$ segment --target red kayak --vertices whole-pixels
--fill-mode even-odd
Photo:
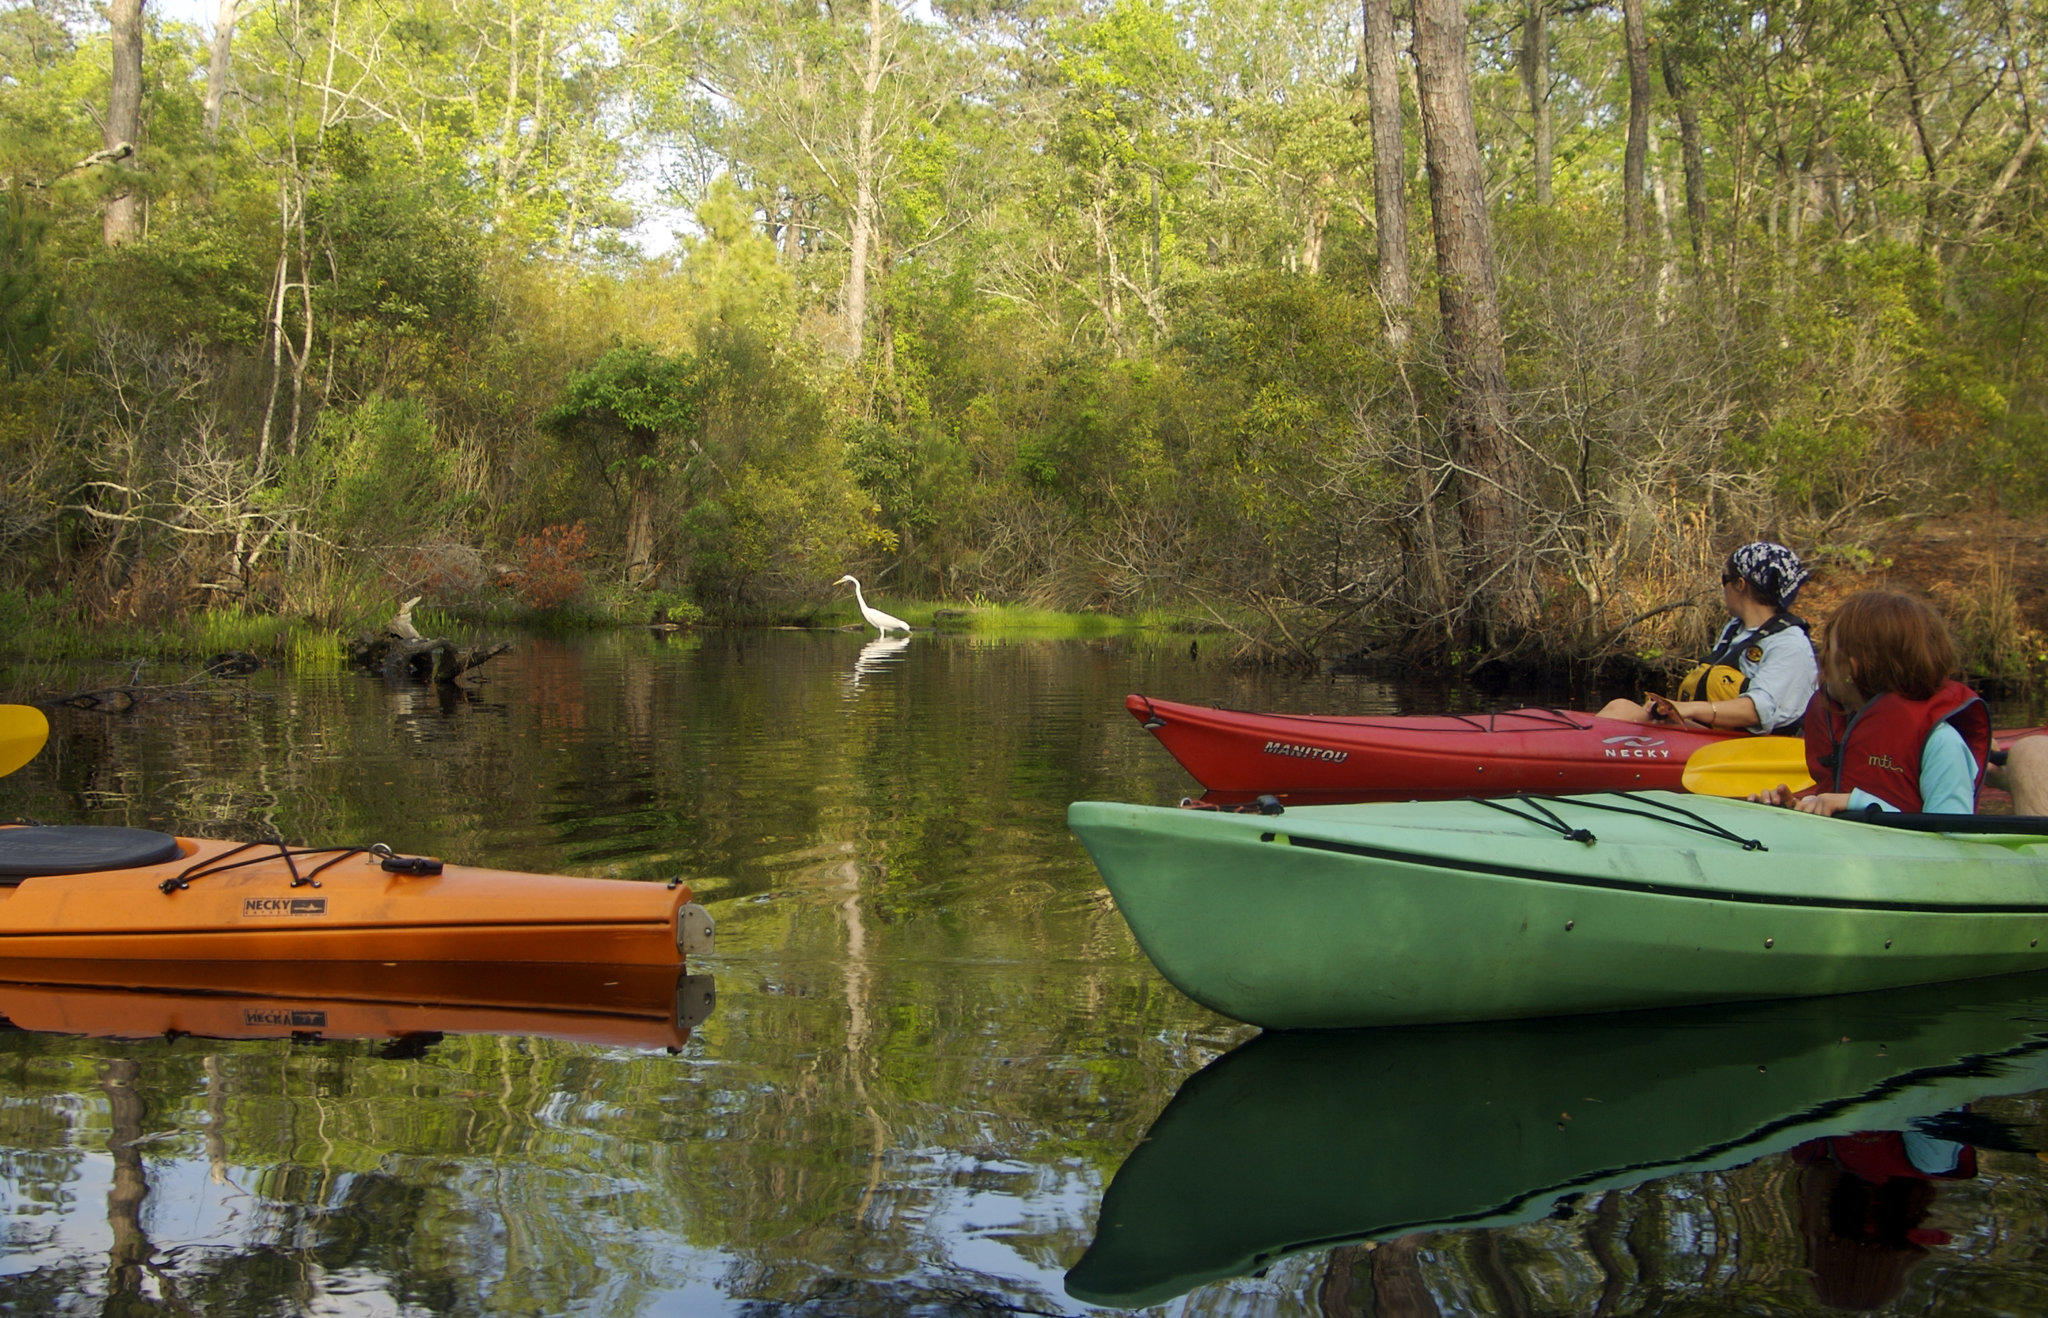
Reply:
[[[1208,791],[1221,794],[1267,793],[1299,798],[1447,798],[1528,791],[1575,792],[1609,789],[1679,789],[1686,760],[1697,749],[1743,733],[1695,731],[1602,718],[1586,713],[1530,708],[1490,714],[1413,716],[1315,716],[1244,712],[1183,704],[1130,694],[1125,706]]]
[[[1609,719],[1579,712],[1531,708],[1489,714],[1413,716],[1321,716],[1246,712],[1185,704],[1130,694],[1125,706],[1216,800],[1230,801],[1267,793],[1300,802],[1432,799],[1525,792],[1569,793],[1614,789],[1680,789],[1687,758],[1701,747],[1748,733],[1681,729]],[[2022,726],[1994,731],[1997,746],[2048,730]],[[1985,801],[2004,801],[2007,794],[1986,788]]]

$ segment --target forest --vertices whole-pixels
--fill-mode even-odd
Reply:
[[[9,0],[0,25],[0,621],[138,628],[219,610],[348,627],[402,601],[740,622],[815,616],[850,570],[887,598],[1206,618],[1274,659],[1392,653],[1442,663],[1641,654],[1693,640],[1715,566],[1733,543],[1768,535],[1823,563],[1868,561],[1873,528],[1902,513],[2034,514],[2048,495],[2048,202],[2041,0],[746,0],[105,0]]]

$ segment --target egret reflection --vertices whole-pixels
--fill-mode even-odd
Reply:
[[[881,636],[864,644],[857,656],[849,680],[856,689],[864,678],[878,673],[901,662],[903,652],[911,643],[909,637],[895,637]]]

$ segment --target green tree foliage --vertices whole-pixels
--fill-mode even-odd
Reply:
[[[704,454],[700,422],[707,374],[694,358],[664,355],[643,344],[614,349],[571,380],[563,400],[542,418],[542,424],[562,438],[605,481],[626,521],[625,557],[630,574],[644,578],[653,568],[655,505],[667,481],[686,478],[692,459]]]
[[[8,538],[16,580],[68,584],[77,608],[113,613],[144,597],[171,611],[233,592],[318,612],[359,585],[408,579],[421,544],[499,562],[546,527],[585,523],[597,586],[662,588],[729,617],[806,610],[848,566],[916,591],[1100,607],[1226,599],[1268,620],[1259,639],[1298,653],[1379,640],[1445,646],[1461,496],[1433,307],[1420,144],[1408,144],[1416,305],[1382,309],[1358,9],[1329,0],[1062,0],[1040,5],[732,5],[719,0],[418,0],[280,8],[242,16],[219,131],[205,128],[210,36],[147,9],[141,149],[130,161],[95,160],[110,66],[105,28],[77,5],[39,0],[0,7],[0,168],[11,198],[0,226]],[[1565,651],[1670,643],[1623,624],[1672,600],[1731,539],[1766,530],[1803,545],[1853,543],[1865,519],[1958,495],[2031,511],[2048,498],[2048,361],[2043,360],[2048,200],[2038,14],[1991,2],[1649,4],[1653,83],[1639,249],[1621,255],[1628,86],[1620,7],[1471,5],[1471,67],[1507,338],[1514,514],[1548,642]],[[691,217],[672,252],[644,256],[632,237],[651,198]],[[116,250],[100,242],[104,198],[132,185],[143,200],[141,236]]]
[[[473,219],[462,214],[462,193],[393,163],[389,154],[374,152],[359,133],[345,126],[330,133],[322,144],[322,179],[306,198],[308,224],[332,264],[316,305],[329,330],[334,351],[350,359],[336,368],[343,378],[386,390],[433,377],[448,352],[480,329],[488,310],[483,288],[480,233]]]
[[[743,195],[728,176],[719,176],[694,212],[701,234],[685,237],[683,271],[689,287],[691,307],[697,318],[751,328],[777,336],[788,334],[796,309],[796,285],[787,267],[779,263],[773,243],[756,227]]]
[[[439,445],[427,411],[416,401],[373,396],[352,407],[334,407],[323,414],[310,442],[297,457],[283,487],[306,503],[325,530],[351,544],[416,543],[430,538],[448,524],[456,509],[447,506],[453,481],[453,456]]]
[[[52,340],[59,288],[41,258],[44,223],[30,214],[19,195],[11,190],[0,202],[0,364],[9,376],[20,376],[35,367]]]

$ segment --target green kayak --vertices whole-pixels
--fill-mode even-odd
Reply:
[[[1672,1176],[1733,1168],[1816,1141],[1871,1131],[1909,1131],[1936,1138],[2001,1148],[2002,1124],[1956,1110],[1989,1096],[2030,1092],[2048,1083],[2048,977],[2029,977],[1807,1000],[1537,1021],[1368,1031],[1262,1034],[1188,1079],[1124,1162],[1104,1194],[1093,1241],[1066,1277],[1069,1295],[1092,1304],[1137,1307],[1161,1304],[1201,1284],[1250,1273],[1294,1253],[1421,1232],[1508,1225],[1592,1210],[1602,1193]],[[1551,1294],[1552,1312],[1572,1307]]]
[[[2005,831],[1937,833],[1703,797],[1655,792],[1311,807],[1261,815],[1079,801],[1068,815],[1148,957],[1178,989],[1224,1015],[1268,1028],[1318,1028],[1484,1020],[1852,992],[2048,968],[2048,821],[1949,819],[1957,828]]]

